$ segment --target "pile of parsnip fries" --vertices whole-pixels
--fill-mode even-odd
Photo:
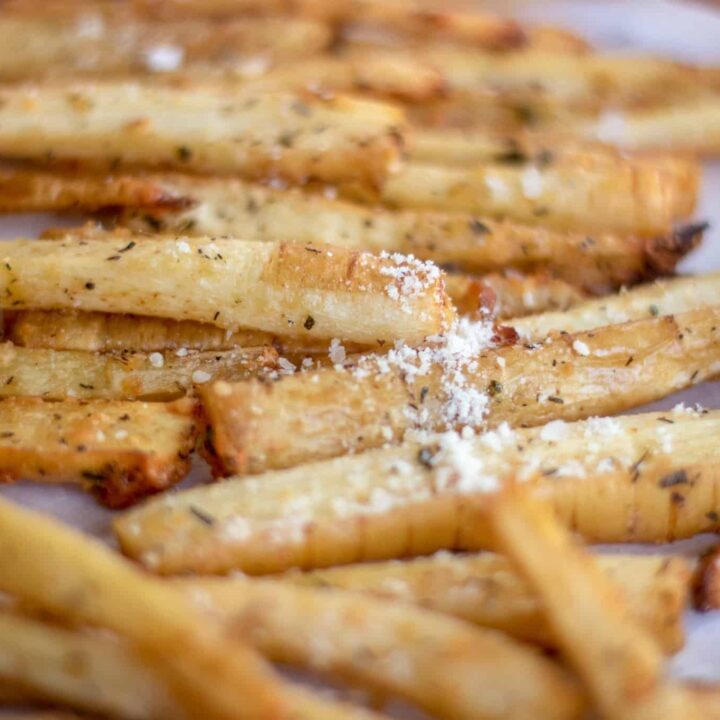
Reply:
[[[133,720],[357,720],[386,717],[396,699],[441,720],[689,720],[720,717],[720,689],[666,678],[664,658],[682,648],[685,609],[720,607],[720,549],[702,558],[588,552],[579,543],[662,542],[720,530],[720,410],[678,406],[667,412],[619,414],[720,375],[720,273],[675,277],[675,267],[701,240],[707,224],[694,218],[701,158],[720,151],[720,69],[690,67],[659,58],[605,56],[569,32],[418,0],[6,0],[0,6],[0,211],[83,214],[85,225],[47,228],[41,239],[10,240],[0,245],[0,480],[77,484],[113,511],[117,551],[47,518],[0,499],[0,706],[40,720],[87,717]],[[337,697],[288,679],[273,662],[339,685]],[[205,460],[206,484],[173,490],[189,473],[193,454]]]

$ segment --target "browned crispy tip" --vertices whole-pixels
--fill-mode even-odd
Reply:
[[[695,609],[704,612],[720,608],[720,545],[713,545],[700,556],[693,583],[693,602]],[[711,511],[708,515],[712,522],[718,522],[718,513]]]
[[[646,251],[646,277],[656,277],[673,273],[679,261],[699,245],[706,230],[710,227],[709,223],[704,221],[679,225],[669,233],[651,239],[647,242]]]

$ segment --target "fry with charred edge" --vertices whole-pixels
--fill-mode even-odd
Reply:
[[[334,587],[417,604],[432,610],[449,614],[479,625],[495,628],[520,639],[555,647],[556,643],[545,619],[542,604],[506,558],[496,554],[456,555],[438,553],[431,557],[412,560],[357,564],[303,573],[292,572],[282,577],[284,581],[316,587]],[[607,554],[597,556],[598,564],[621,588],[634,617],[661,645],[666,652],[674,652],[682,647],[684,639],[682,616],[687,604],[691,574],[689,563],[681,557],[657,557]]]
[[[159,675],[190,716],[227,720],[289,717],[290,706],[282,685],[261,659],[241,642],[226,640],[220,626],[208,619],[201,621],[198,614],[178,593],[143,574],[98,543],[39,514],[22,509],[5,501],[0,501],[0,587],[22,602],[57,615],[66,621],[99,626],[113,631],[135,646],[148,663]]]
[[[435,265],[399,255],[377,256],[335,248],[288,243],[239,242],[233,239],[138,239],[130,242],[126,236],[86,242],[77,238],[59,241],[13,241],[5,243],[0,268],[0,306],[9,309],[68,309],[137,314],[204,322],[226,329],[246,328],[306,339],[339,339],[371,344],[400,339],[413,343],[443,330],[453,319],[454,311],[444,289],[443,274]]]
[[[118,638],[92,632],[71,630],[4,612],[0,617],[0,635],[3,651],[0,657],[0,690],[19,688],[22,700],[49,701],[83,710],[94,710],[110,716],[141,720],[190,717],[170,695],[146,661]],[[300,720],[382,720],[380,716],[363,709],[322,700],[304,692],[295,690],[290,698]]]
[[[189,458],[198,434],[194,403],[186,399],[172,404],[106,401],[82,402],[75,400],[48,403],[36,398],[8,398],[0,401],[0,482],[22,479],[44,482],[71,482],[81,484],[109,507],[123,507],[148,494],[166,489],[183,478],[189,470]]]
[[[225,579],[191,579],[174,585],[200,608],[222,619],[230,636],[245,639],[271,660],[338,675],[369,689],[401,697],[437,717],[449,720],[480,720],[521,718],[554,719],[582,717],[584,701],[577,687],[561,669],[538,654],[495,631],[474,627],[461,621],[416,607],[338,590],[292,586],[279,580]],[[518,675],[524,679],[520,686],[516,682]]]
[[[408,163],[397,173],[390,176],[381,191],[381,200],[390,207],[404,209],[422,209],[484,214],[494,217],[502,217],[563,231],[635,233],[646,236],[667,233],[673,222],[687,218],[695,209],[698,187],[698,172],[681,176],[648,166],[635,166],[619,161],[615,167],[589,160],[585,163],[559,163],[546,167],[498,164],[467,168],[425,165]]]
[[[707,440],[720,434],[720,410],[703,414],[680,411],[548,425],[541,428],[511,430],[506,426],[466,441],[451,433],[394,448],[366,452],[252,478],[233,480],[153,500],[116,518],[115,530],[124,552],[162,574],[246,572],[259,575],[295,568],[311,569],[358,562],[429,554],[442,549],[482,549],[493,545],[480,512],[491,490],[518,481],[549,496],[559,516],[572,529],[593,542],[665,542],[720,528],[716,492],[720,478],[720,445]],[[210,523],[199,521],[192,508],[211,519]]]
[[[59,19],[14,12],[4,7],[0,19],[0,77],[3,81],[36,80],[63,77],[94,77],[106,80],[116,77],[139,76],[202,72],[203,76],[226,72],[242,74],[260,56],[268,66],[309,56],[324,50],[332,39],[330,29],[322,23],[292,18],[243,19],[220,24],[211,22],[148,22],[131,16],[114,18],[110,22],[98,16],[80,14]],[[122,36],[122,42],[113,42],[112,36]]]
[[[452,333],[418,349],[401,346],[381,356],[369,355],[339,367],[321,369],[283,378],[272,384],[251,381],[232,384],[224,382],[205,385],[199,390],[213,431],[213,461],[223,474],[254,474],[373,448],[400,440],[411,430],[441,430],[466,426],[477,428],[494,427],[506,421],[514,426],[534,426],[556,419],[572,420],[597,415],[612,414],[647,403],[715,376],[720,370],[720,307],[711,307],[665,317],[654,317],[559,337],[545,343],[493,347],[489,327],[464,321]]]
[[[518,318],[528,315],[555,310],[565,310],[580,302],[586,296],[578,288],[565,281],[551,278],[544,274],[538,274],[527,276],[513,273],[478,276],[454,273],[449,273],[445,279],[447,292],[460,315],[483,319],[494,317],[499,319]]]
[[[543,601],[546,616],[564,654],[583,680],[598,711],[606,720],[700,720],[703,716],[689,692],[664,676],[663,659],[658,646],[646,630],[634,621],[618,587],[601,570],[590,555],[574,544],[569,534],[540,503],[524,494],[507,492],[498,494],[490,508],[489,520],[500,548],[516,565],[519,571]]]
[[[572,308],[563,312],[547,312],[533,316],[507,320],[509,324],[524,338],[540,340],[554,332],[567,333],[578,333],[607,325],[639,320],[644,318],[670,315],[716,305],[720,296],[720,272],[702,275],[658,281],[651,284],[636,287],[618,294],[574,304]]]
[[[313,179],[323,182],[350,181],[373,187],[383,181],[398,158],[399,130],[404,118],[398,107],[340,96],[327,99],[288,93],[238,93],[229,98],[226,92],[196,86],[187,90],[109,82],[101,84],[64,83],[3,88],[0,92],[0,155],[12,158],[44,160],[76,160],[99,164],[117,163],[144,166],[162,166],[219,174],[239,175],[259,179],[279,178],[295,183]]]
[[[699,243],[705,224],[691,224],[652,238],[605,233],[559,232],[509,221],[495,221],[484,216],[423,210],[396,211],[362,206],[294,189],[278,190],[233,179],[203,178],[184,175],[108,176],[101,181],[106,194],[98,197],[97,184],[70,180],[65,173],[18,173],[18,183],[13,180],[13,171],[7,171],[7,184],[15,188],[5,209],[54,209],[51,197],[63,196],[69,205],[91,210],[106,202],[127,207],[117,220],[137,232],[240,237],[246,240],[279,241],[332,244],[354,250],[401,252],[480,274],[513,268],[528,273],[543,271],[594,292],[606,292],[620,286],[671,272],[679,260]],[[109,236],[103,229],[92,225],[81,228],[59,228],[45,233],[44,237],[96,239]],[[157,199],[154,206],[137,207],[132,195],[125,196],[122,187],[134,187],[138,181],[146,191],[148,200]],[[34,186],[46,189],[36,194]]]
[[[695,574],[694,601],[696,608],[702,611],[709,611],[720,607],[720,546],[716,545],[707,550],[701,557]]]
[[[271,347],[243,348],[228,351],[194,352],[179,355],[175,352],[101,354],[81,351],[62,351],[20,347],[4,342],[0,346],[0,397],[35,396],[50,400],[61,400],[65,398],[131,400],[171,400],[193,392],[193,387],[220,378],[237,380],[276,371],[278,367],[278,353]]]

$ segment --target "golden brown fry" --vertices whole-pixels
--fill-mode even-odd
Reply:
[[[34,169],[0,169],[0,212],[32,212],[39,211],[96,210],[107,208],[152,206],[179,209],[188,205],[188,200],[159,185],[153,178],[136,175],[102,175],[50,172]]]
[[[472,720],[498,718],[580,718],[585,701],[573,682],[553,663],[499,633],[466,624],[458,620],[412,606],[388,602],[354,593],[294,586],[281,581],[234,579],[192,579],[176,584],[200,608],[221,617],[231,635],[251,642],[261,653],[276,661],[339,675],[365,687],[408,700],[440,718],[451,720]],[[523,679],[521,686],[515,681],[519,673]]]
[[[695,576],[694,598],[696,609],[707,611],[720,608],[720,547],[714,546],[707,551],[701,556]]]
[[[186,90],[117,82],[98,83],[58,83],[45,85],[9,87],[0,90],[0,155],[18,159],[80,160],[93,164],[162,166],[264,179],[282,179],[296,183],[314,179],[323,182],[351,181],[373,186],[382,181],[398,158],[399,128],[403,122],[402,112],[394,106],[339,96],[327,99],[289,93],[229,93],[220,89],[196,87]]]
[[[139,232],[241,237],[245,240],[282,241],[331,244],[354,250],[401,252],[480,274],[513,268],[528,273],[543,271],[594,292],[606,292],[620,286],[671,272],[678,261],[698,243],[706,225],[691,224],[653,238],[603,233],[561,232],[464,213],[447,213],[424,210],[397,211],[365,207],[294,189],[277,190],[236,180],[176,175],[124,176],[99,176],[103,180],[72,181],[66,173],[7,172],[7,185],[14,189],[4,209],[66,209],[71,206],[91,210],[104,205],[126,206],[118,221]],[[108,232],[92,225],[77,229],[60,228],[44,234],[44,238],[108,238]],[[143,190],[138,198],[123,190],[137,186]],[[63,198],[63,206],[52,205],[55,196]],[[123,230],[115,228],[113,235],[119,237]],[[44,189],[36,195],[34,187]],[[98,196],[98,187],[106,189]]]
[[[572,543],[571,537],[544,507],[528,496],[517,493],[502,493],[493,501],[489,514],[490,522],[500,547],[543,600],[548,621],[556,634],[563,652],[583,680],[596,707],[606,720],[700,720],[703,715],[689,692],[665,677],[659,647],[647,631],[635,622],[617,586],[604,574],[590,556]]]
[[[209,324],[150,317],[87,312],[27,310],[6,315],[5,338],[18,346],[62,350],[81,350],[95,352],[148,352],[170,350],[194,350],[206,351],[231,349],[237,347],[246,348],[271,345],[275,339],[271,334],[248,330],[228,331]]]
[[[37,396],[49,400],[61,400],[65,398],[131,400],[170,400],[193,392],[193,386],[221,378],[236,380],[275,371],[278,367],[278,354],[272,347],[261,347],[223,351],[178,353],[174,351],[147,354],[141,353],[102,354],[80,351],[62,351],[20,347],[7,342],[0,345],[0,397],[23,396]]]
[[[720,373],[720,307],[711,307],[665,317],[654,317],[558,337],[548,343],[492,348],[489,329],[465,324],[444,340],[420,350],[402,348],[381,356],[367,356],[340,368],[324,368],[281,379],[270,386],[253,380],[234,384],[222,382],[206,385],[200,391],[213,432],[214,464],[224,474],[253,474],[364,450],[402,439],[410,429],[440,430],[463,426],[482,428],[507,422],[514,426],[539,425],[555,419],[572,420],[597,415],[611,414],[650,402]]]
[[[586,161],[560,162],[541,168],[533,165],[519,166],[500,164],[463,168],[409,163],[389,177],[381,192],[381,200],[390,207],[405,209],[421,209],[484,214],[494,217],[505,217],[529,224],[538,224],[561,231],[637,233],[646,236],[667,233],[673,222],[687,218],[694,211],[698,189],[698,167],[686,164],[684,173],[673,172],[646,164],[635,165],[618,160],[611,168],[605,160],[598,162],[590,158]]]
[[[3,7],[0,17],[0,78],[5,81],[90,77],[106,79],[117,77],[139,77],[155,74],[166,77],[184,73],[201,73],[203,78],[222,73],[252,74],[259,62],[261,68],[309,56],[324,50],[331,41],[330,28],[321,23],[293,18],[236,20],[224,23],[168,21],[162,23],[148,22],[131,16],[107,18],[90,10],[70,14],[62,18],[28,14]]]
[[[282,684],[256,654],[239,641],[227,641],[220,626],[210,620],[201,621],[198,614],[178,593],[141,573],[101,545],[54,521],[0,500],[0,587],[23,602],[58,615],[67,621],[99,626],[114,631],[134,645],[152,668],[157,671],[189,716],[227,720],[289,717],[289,699]]]
[[[715,305],[720,297],[720,273],[709,274],[664,280],[622,291],[618,294],[574,304],[571,310],[563,312],[547,312],[536,316],[514,319],[507,321],[522,337],[539,340],[554,332],[576,333],[607,325],[627,322],[650,317],[664,316]]]
[[[428,558],[351,565],[303,573],[293,572],[283,576],[283,581],[316,587],[335,587],[418,604],[429,609],[449,614],[479,625],[495,628],[520,639],[555,648],[556,642],[546,621],[542,604],[506,558],[496,554],[454,555],[442,552]],[[596,557],[600,567],[620,586],[633,615],[668,653],[682,648],[684,638],[682,617],[687,605],[691,574],[688,562],[680,557],[663,557],[601,554]]]
[[[165,489],[182,479],[189,470],[189,456],[195,445],[198,432],[194,403],[185,399],[171,404],[106,401],[83,402],[74,400],[48,403],[36,398],[8,398],[0,401],[0,481],[5,482],[22,479],[44,482],[71,482],[81,484],[109,507],[125,507],[145,495]]]
[[[158,499],[120,516],[114,524],[123,551],[158,573],[226,573],[237,569],[254,574],[278,572],[295,567],[307,569],[359,562],[429,554],[442,549],[481,549],[493,545],[481,513],[491,490],[518,481],[547,495],[566,525],[592,542],[665,542],[720,528],[716,492],[720,478],[720,444],[707,441],[720,435],[720,411],[692,413],[678,411],[549,425],[541,428],[511,430],[505,426],[467,441],[453,434],[267,474],[257,478],[236,479]],[[192,510],[199,511],[209,522],[200,522]]]
[[[225,329],[254,329],[307,340],[338,338],[368,344],[401,339],[419,343],[425,336],[442,331],[455,315],[444,289],[443,275],[436,266],[397,255],[381,257],[334,248],[285,243],[239,242],[233,239],[140,239],[128,241],[127,236],[89,241],[73,238],[60,241],[14,241],[4,243],[0,282],[4,299],[0,304],[7,309],[75,309],[116,313],[130,313],[210,323]]]

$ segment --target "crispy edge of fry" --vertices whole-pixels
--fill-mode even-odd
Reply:
[[[195,352],[179,357],[172,351],[157,354],[133,353],[104,354],[80,351],[60,351],[16,346],[11,343],[1,343],[0,348],[0,397],[35,396],[48,400],[62,400],[66,398],[125,400],[168,401],[193,393],[204,383],[220,377],[240,379],[252,375],[273,374],[278,368],[278,353],[272,347],[245,348],[223,351]]]
[[[68,621],[100,626],[114,631],[134,644],[190,715],[227,720],[242,718],[285,718],[290,707],[284,689],[272,671],[251,649],[236,640],[231,643],[224,638],[221,628],[209,620],[199,622],[198,613],[172,589],[144,575],[101,545],[51,519],[0,500],[0,586],[20,601],[58,615]]]
[[[701,557],[695,574],[694,603],[697,609],[704,612],[720,608],[720,546],[716,545],[708,549]]]
[[[232,637],[244,638],[272,660],[335,674],[368,688],[404,698],[440,718],[459,720],[508,717],[575,718],[581,714],[585,702],[571,678],[550,661],[496,631],[474,627],[459,620],[410,605],[404,605],[341,590],[309,588],[272,580],[195,578],[174,584],[201,608],[220,616]],[[525,679],[520,689],[513,680],[519,671]]]
[[[232,332],[209,324],[152,317],[86,312],[28,310],[5,314],[5,339],[23,347],[104,352],[120,351],[149,352],[167,350],[224,350],[240,347],[246,348],[272,345],[276,338],[268,333],[240,330]]]
[[[545,612],[565,655],[583,680],[598,710],[609,720],[650,720],[657,718],[684,720],[703,717],[690,694],[675,683],[663,678],[662,657],[658,645],[631,617],[619,589],[599,568],[590,555],[572,543],[570,535],[554,518],[552,513],[527,494],[505,491],[492,500],[488,518],[501,551],[510,558],[544,602]]]
[[[89,242],[76,238],[62,240],[8,241],[4,248],[4,262],[0,267],[0,281],[6,309],[60,309],[141,314],[206,322],[228,329],[241,327],[311,340],[335,338],[369,344],[400,339],[412,342],[442,331],[454,318],[454,310],[444,288],[444,275],[434,264],[395,254],[379,256],[327,246],[317,246],[294,243],[270,243],[222,238],[128,239],[126,233]]]
[[[80,484],[104,504],[113,508],[127,507],[142,497],[168,488],[186,476],[190,467],[190,456],[200,434],[197,404],[187,399],[168,404],[106,401],[83,402],[75,400],[47,403],[38,398],[4,398],[0,403],[0,483],[22,479],[43,482],[71,482]]]
[[[520,639],[555,648],[555,641],[545,619],[541,602],[504,556],[491,553],[452,555],[443,551],[430,557],[411,560],[356,564],[303,573],[291,572],[281,576],[284,582],[315,587],[335,587],[350,591],[360,591],[384,598],[413,603],[432,610],[449,614],[481,626],[495,628]],[[624,596],[634,617],[656,640],[666,652],[675,652],[684,645],[682,616],[687,604],[692,573],[688,562],[680,556],[663,557],[599,554],[595,557],[602,570],[622,587]]]
[[[241,175],[255,179],[282,179],[291,183],[346,181],[368,188],[381,184],[399,159],[404,117],[402,109],[394,105],[340,95],[322,99],[309,93],[240,93],[229,101],[226,94],[213,87],[171,88],[122,82],[84,83],[59,81],[48,85],[0,87],[0,152],[7,158],[47,161],[48,153],[58,162],[77,161],[85,165],[164,167],[223,175]],[[37,117],[52,118],[38,127]],[[254,134],[247,129],[263,128]]]
[[[363,357],[340,368],[324,368],[286,377],[268,386],[256,381],[236,383],[210,383],[199,390],[212,431],[212,462],[227,474],[253,474],[365,450],[401,440],[410,429],[439,430],[458,426],[495,427],[506,421],[512,425],[540,425],[555,419],[573,420],[594,415],[610,415],[652,401],[715,376],[720,369],[720,307],[714,306],[663,317],[652,317],[553,338],[548,342],[474,350],[471,368],[461,354],[433,354],[431,349]],[[459,341],[461,348],[467,348],[467,336],[450,334],[448,342]],[[479,404],[472,404],[467,395],[473,392],[480,393]],[[463,402],[470,406],[461,415],[457,409]],[[608,383],[613,383],[616,392],[607,393]]]
[[[510,431],[506,426],[463,442],[453,434],[308,465],[251,478],[239,478],[177,494],[171,502],[161,496],[116,518],[113,526],[122,551],[155,572],[166,575],[190,572],[221,574],[237,569],[254,575],[281,572],[290,568],[313,569],[356,562],[426,555],[442,549],[474,550],[493,547],[481,512],[488,488],[518,480],[551,496],[560,518],[590,542],[666,542],[717,529],[716,489],[720,481],[718,448],[706,439],[718,432],[720,412],[701,413],[680,411],[590,420]],[[212,520],[212,524],[198,522],[193,507]],[[464,472],[468,483],[459,483]]]
[[[506,323],[515,329],[521,337],[540,340],[554,332],[578,333],[607,325],[634,321],[649,317],[666,316],[715,305],[720,295],[720,273],[659,280],[651,284],[638,286],[611,296],[588,300],[576,304],[563,312],[550,312],[528,317],[511,318]]]

